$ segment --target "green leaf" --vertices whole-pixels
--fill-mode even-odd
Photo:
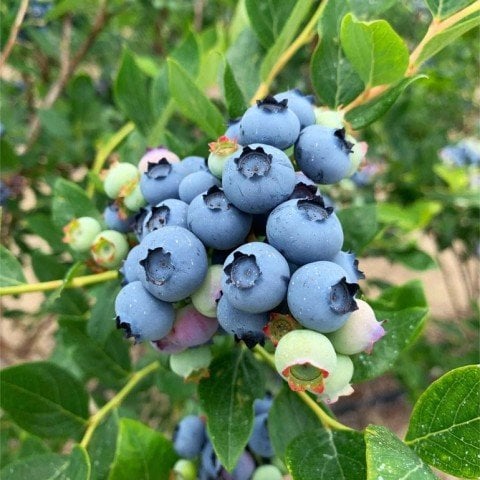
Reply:
[[[112,331],[116,328],[114,319],[115,317],[115,311],[114,306],[116,297],[121,288],[118,281],[110,281],[95,287],[90,290],[90,294],[94,297],[96,301],[92,308],[89,320],[87,326],[87,334],[99,344],[105,344]]]
[[[366,476],[365,455],[365,447],[363,436],[357,432],[332,431],[324,429],[319,429],[302,434],[297,437],[288,445],[286,453],[286,465],[295,480],[364,480]]]
[[[116,443],[118,432],[118,414],[115,409],[99,426],[95,431],[87,448],[91,460],[92,470],[92,479],[102,479],[107,478],[109,472],[115,455]]]
[[[377,480],[381,478],[384,480],[397,480],[400,478],[407,480],[434,480],[437,478],[426,464],[409,448],[390,431],[386,427],[371,425],[366,428],[365,433],[367,468],[367,480]]]
[[[19,169],[21,164],[20,160],[18,156],[9,142],[3,138],[0,138],[0,147],[1,169],[2,173],[14,171]]]
[[[419,56],[416,61],[416,65],[418,66],[433,56],[466,32],[479,25],[480,25],[480,12],[477,8],[477,11],[464,18],[442,32],[434,36],[425,44]]]
[[[21,265],[15,256],[4,246],[0,244],[0,262],[1,266],[0,271],[0,287],[18,285],[25,284],[26,280]]]
[[[265,48],[270,48],[282,30],[296,4],[296,0],[265,0],[261,1],[253,0],[246,0],[245,3],[250,23],[258,38]]]
[[[37,455],[14,461],[3,468],[0,472],[0,477],[4,480],[30,480],[33,478],[36,480],[90,480],[90,461],[84,448],[79,445],[74,445],[72,452],[69,456],[64,456],[52,453]]]
[[[79,2],[76,0],[60,0],[59,2],[55,2],[52,9],[47,12],[45,16],[45,20],[53,20],[63,16],[68,13],[77,14],[81,13],[86,14],[90,13],[93,11],[95,11],[99,3],[99,0],[86,0]]]
[[[370,22],[357,21],[352,14],[347,14],[342,21],[340,36],[343,49],[347,57],[367,87],[391,83],[397,81],[404,75],[409,63],[409,54],[408,49],[403,40],[393,29],[388,22],[381,20]]]
[[[189,74],[192,78],[196,78],[199,72],[200,66],[200,61],[201,49],[197,37],[193,32],[189,32],[182,42],[172,51],[170,56],[181,66],[185,69],[188,69]]]
[[[300,2],[296,2],[293,9],[289,15],[280,33],[273,44],[273,45],[267,47],[269,48],[261,66],[261,77],[264,81],[268,76],[272,68],[278,59],[289,46],[295,38],[298,31],[308,16],[313,6],[317,3],[316,0],[304,0]],[[261,5],[265,2],[256,2],[257,5]]]
[[[378,18],[379,15],[393,6],[398,0],[367,0],[369,1],[361,0],[348,0],[346,3],[350,5],[350,8],[354,15],[358,17],[365,18],[369,18],[371,17]]]
[[[30,213],[25,220],[28,228],[31,232],[47,241],[47,242],[52,249],[54,253],[60,253],[64,251],[65,245],[62,241],[63,234],[61,229],[57,228],[52,219],[51,216],[44,213]]]
[[[275,398],[269,412],[268,423],[268,427],[271,441],[276,453],[280,458],[284,457],[287,446],[297,436],[311,429],[314,425],[318,424],[318,428],[322,428],[317,417],[306,405],[295,392],[285,386]]]
[[[428,312],[428,308],[414,307],[396,311],[383,311],[374,308],[377,320],[384,321],[383,326],[385,330],[385,336],[375,343],[371,354],[363,353],[353,357],[354,365],[354,383],[363,381],[377,377],[389,370],[393,367],[401,352],[409,346],[417,337],[420,333],[425,322],[426,316]]]
[[[440,177],[448,186],[449,190],[453,192],[464,193],[468,188],[470,180],[468,170],[449,165],[441,164],[436,164],[432,166],[436,175]]]
[[[413,280],[402,285],[392,287],[385,289],[377,299],[369,299],[369,304],[375,309],[386,311],[397,311],[409,308],[418,307],[426,308],[428,305],[421,281],[417,280]]]
[[[114,460],[108,478],[111,480],[153,479],[158,480],[168,480],[169,476],[169,472],[177,458],[172,446],[171,442],[166,439],[159,433],[137,421],[126,418],[122,418],[119,423],[119,429]]]
[[[243,94],[239,87],[229,63],[225,60],[225,66],[223,78],[223,82],[224,94],[229,116],[232,119],[242,116],[247,107]]]
[[[88,397],[82,384],[66,371],[54,364],[46,362],[34,362],[9,367],[0,372],[1,394],[0,404],[3,409],[8,412],[16,423],[25,430],[41,437],[77,437],[82,432],[86,425],[88,416]]]
[[[209,136],[216,138],[224,132],[225,128],[225,122],[219,110],[205,95],[196,85],[187,72],[177,62],[170,58],[168,61],[169,86],[171,94],[182,114],[194,122]]]
[[[410,232],[424,228],[429,224],[434,217],[442,211],[442,206],[440,202],[427,200],[418,200],[413,203],[408,205],[404,205],[393,203],[382,203],[378,204],[377,209],[379,221],[389,226],[397,226],[406,232]]]
[[[54,184],[52,204],[52,217],[54,225],[60,230],[73,219],[85,216],[90,216],[99,219],[100,215],[83,189],[75,183],[68,181],[62,178],[58,178]]]
[[[217,358],[210,365],[210,376],[200,382],[198,389],[201,405],[207,417],[207,425],[209,437],[220,460],[227,470],[233,469],[242,453],[251,433],[253,424],[253,402],[255,398],[262,398],[264,393],[264,380],[263,375],[251,353],[244,349],[236,349],[232,352]]]
[[[426,75],[421,74],[413,77],[408,77],[401,80],[394,85],[385,92],[373,100],[357,107],[351,110],[346,114],[345,118],[350,124],[353,129],[360,129],[366,127],[385,114],[393,105],[405,89],[410,85],[418,80],[427,78]]]
[[[49,281],[61,278],[63,278],[68,268],[68,265],[61,263],[58,257],[50,254],[46,254],[39,250],[34,250],[31,255],[32,266],[36,276],[39,281]]]
[[[343,250],[350,250],[358,255],[365,249],[378,232],[379,228],[377,220],[377,207],[372,204],[359,207],[350,207],[337,211],[336,213],[343,227],[345,240],[343,246]]]
[[[129,375],[130,371],[128,359],[128,343],[121,341],[125,353],[121,360],[126,356],[127,362],[123,361],[121,365],[111,354],[108,350],[110,346],[97,342],[83,331],[85,322],[80,322],[75,320],[59,319],[59,337],[64,346],[70,351],[70,355],[88,378],[98,378],[107,386],[117,387]]]
[[[347,104],[354,100],[364,89],[364,84],[360,78],[346,58],[340,44],[340,29],[342,18],[349,12],[348,3],[343,0],[329,0],[320,19],[318,28],[319,42],[312,56],[310,66],[310,74],[313,87],[318,97],[327,105],[332,108]]]
[[[478,440],[480,436],[480,365],[470,365],[452,370],[431,384],[418,400],[413,409],[405,442],[426,462],[435,467],[452,475],[464,478],[480,478],[480,445]]]
[[[154,119],[150,104],[150,79],[138,65],[137,65],[134,54],[125,47],[122,57],[116,79],[114,85],[114,94],[115,100],[118,106],[129,119],[133,121],[140,131],[146,136],[153,123]]]
[[[433,258],[425,252],[412,245],[405,248],[400,248],[388,253],[388,256],[392,261],[401,263],[410,268],[421,271],[436,268],[437,265]]]
[[[473,0],[424,0],[430,10],[433,16],[438,19],[442,19],[447,17],[469,5],[475,1]]]

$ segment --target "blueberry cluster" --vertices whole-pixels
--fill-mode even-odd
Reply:
[[[113,201],[105,213],[106,224],[121,231],[132,229],[139,243],[131,249],[122,266],[125,285],[116,298],[116,325],[137,342],[148,341],[161,352],[171,354],[170,367],[182,376],[196,378],[207,370],[211,356],[208,345],[215,332],[228,333],[251,347],[270,339],[276,348],[275,360],[278,371],[294,390],[310,390],[329,402],[351,392],[350,381],[354,368],[349,356],[369,349],[384,333],[372,310],[358,297],[358,282],[363,276],[353,253],[342,251],[344,238],[342,226],[329,201],[320,193],[319,185],[331,184],[354,174],[366,150],[339,125],[330,126],[340,119],[315,110],[310,98],[293,89],[259,101],[228,127],[224,136],[211,143],[208,159],[192,156],[181,159],[163,146],[148,150],[137,167],[126,163],[114,163],[104,177],[104,190]]]
[[[232,472],[227,472],[218,459],[208,436],[204,418],[196,415],[187,415],[177,424],[173,436],[174,449],[181,459],[176,463],[173,469],[176,478],[180,478],[184,480],[193,480],[197,479],[206,480],[282,480],[282,473],[278,468],[270,463],[274,455],[268,429],[268,413],[272,403],[272,398],[268,396],[262,399],[256,399],[254,403],[254,412],[255,416],[253,429],[246,448]]]

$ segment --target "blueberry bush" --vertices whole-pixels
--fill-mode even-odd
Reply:
[[[478,365],[478,236],[480,159],[476,44],[480,19],[480,1],[302,0],[133,1],[7,0],[0,6],[4,27],[1,33],[1,241],[0,293],[3,313],[1,391],[1,475],[3,479],[221,479],[242,480],[419,479],[480,477],[480,369]],[[402,435],[376,423],[355,429],[342,419],[340,406],[348,398],[355,409],[357,385],[375,389],[372,380],[394,376],[413,405]],[[376,256],[419,273],[435,269],[443,274],[456,318],[441,321],[429,315],[428,293],[438,287],[418,280],[392,283],[369,277],[361,261]],[[444,251],[453,255],[462,283],[454,285],[442,260]],[[34,356],[29,348],[39,337],[50,343],[43,356]],[[432,342],[426,332],[431,325],[441,333],[442,342]],[[21,332],[19,355],[12,354],[11,338]],[[425,247],[425,237],[434,243],[433,252]]]

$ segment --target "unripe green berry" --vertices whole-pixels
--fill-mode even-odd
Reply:
[[[290,388],[295,391],[303,391],[307,390],[319,394],[323,392],[324,388],[324,379],[335,369],[337,362],[336,353],[331,343],[325,335],[311,330],[293,330],[285,334],[280,340],[275,351],[275,363],[277,371],[287,380]]]
[[[104,179],[104,189],[107,196],[113,199],[117,198],[124,187],[131,182],[139,178],[139,173],[137,168],[132,164],[124,162],[112,164],[109,170],[108,170]]]
[[[80,252],[88,251],[92,244],[95,238],[101,232],[101,225],[97,220],[91,217],[82,217],[71,220],[63,229],[64,235],[63,242],[68,244],[73,250]]]
[[[351,176],[357,171],[360,164],[364,159],[366,155],[368,148],[368,144],[365,142],[358,142],[354,137],[350,135],[346,135],[346,139],[353,144],[351,148],[352,150],[349,156],[351,164],[351,166],[347,176]]]
[[[283,477],[281,472],[276,466],[272,465],[262,465],[257,468],[252,476],[252,480],[282,480]]]
[[[195,463],[189,460],[183,459],[179,459],[175,464],[172,471],[173,476],[170,476],[171,480],[197,480],[197,469]]]
[[[208,376],[208,367],[212,359],[212,355],[209,346],[202,346],[195,348],[191,348],[179,353],[170,355],[170,367],[173,372],[187,380],[196,381],[203,377]]]
[[[350,316],[345,324],[338,330],[328,335],[337,352],[346,355],[353,355],[364,351],[370,353],[373,347],[374,343],[385,335],[385,331],[382,326],[381,322],[377,322],[374,311],[365,301],[360,300],[356,300],[358,307]]]
[[[129,247],[124,235],[114,230],[104,230],[96,236],[90,248],[91,253],[94,260],[98,265],[107,268],[118,268],[128,253]]]
[[[217,315],[216,311],[217,309],[217,301],[220,297],[221,287],[221,280],[223,272],[223,265],[211,265],[208,270],[205,278],[201,286],[192,294],[191,299],[194,306],[200,313],[208,317],[215,318]]]
[[[323,107],[316,107],[315,110],[316,124],[326,126],[332,128],[340,129],[345,127],[344,122],[343,114],[340,112],[334,110],[330,110]]]
[[[209,143],[210,153],[207,161],[208,167],[212,174],[219,178],[222,178],[223,166],[228,158],[235,153],[240,151],[242,147],[238,145],[236,139],[231,139],[225,136],[221,136],[216,142]]]
[[[131,191],[126,194],[123,200],[124,205],[132,212],[136,212],[140,210],[146,203],[141,191],[140,186],[138,180],[135,185],[131,190]]]
[[[325,380],[324,383],[325,388],[323,392],[320,396],[320,398],[328,403],[335,403],[340,396],[346,396],[351,395],[354,391],[350,384],[354,371],[354,366],[352,361],[349,356],[338,354],[337,357],[337,364],[335,368]]]

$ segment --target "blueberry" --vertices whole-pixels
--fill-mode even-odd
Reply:
[[[245,239],[250,229],[252,222],[252,216],[238,209],[229,201],[221,188],[215,186],[210,188],[207,192],[199,195],[193,200],[188,208],[188,215],[187,220],[189,229],[198,236],[207,247],[211,247],[220,250],[226,250],[234,248],[241,244]]]
[[[134,216],[133,227],[133,231],[140,242],[143,237],[144,235],[143,229],[143,226],[145,218],[148,214],[150,212],[151,206],[146,206],[148,207],[141,208]]]
[[[222,469],[222,466],[215,453],[211,443],[208,439],[201,453],[201,466],[204,471],[206,475],[204,478],[209,478],[218,479],[220,473]]]
[[[12,193],[10,189],[3,180],[0,180],[0,206],[4,206],[7,202],[7,200],[11,197]]]
[[[257,100],[257,104],[247,109],[242,118],[239,125],[240,135],[238,140],[241,145],[248,145],[254,143],[260,143],[270,145],[282,150],[286,149],[292,145],[297,140],[300,130],[300,123],[295,113],[288,108],[288,100],[283,100],[279,102],[272,96],[268,96],[262,100]]]
[[[145,153],[139,161],[138,168],[141,174],[147,171],[148,165],[150,163],[152,164],[159,163],[161,159],[165,159],[171,164],[180,162],[179,157],[173,152],[172,152],[167,148],[163,146],[159,146],[154,148],[147,148]]]
[[[101,225],[97,220],[91,217],[82,217],[71,220],[63,229],[64,235],[63,242],[68,244],[73,250],[80,252],[85,252],[89,250],[95,239],[101,230]]]
[[[229,476],[232,480],[250,480],[255,469],[255,462],[252,456],[248,451],[244,451],[240,457],[235,467],[232,472]],[[223,478],[228,478],[225,474]]]
[[[366,278],[363,272],[359,270],[358,265],[359,263],[354,253],[341,251],[334,255],[330,260],[338,265],[344,269],[347,274],[346,278],[348,283],[356,283],[360,280]]]
[[[293,191],[289,198],[290,199],[300,199],[304,198],[313,199],[316,195],[320,195],[317,185],[302,172],[295,172],[295,186]]]
[[[256,416],[254,420],[253,430],[249,440],[248,445],[252,452],[262,457],[269,458],[273,456],[274,454],[269,435],[268,426],[268,413],[264,413]]]
[[[269,211],[288,198],[294,190],[295,182],[295,173],[289,158],[279,149],[263,144],[253,144],[243,148],[241,155],[233,155],[225,162],[222,179],[222,186],[227,197],[237,208],[248,213],[261,214]]]
[[[140,182],[136,181],[132,184],[128,187],[130,188],[125,189],[125,193],[123,198],[123,202],[126,208],[133,212],[138,212],[141,208],[145,206],[146,202],[140,187]]]
[[[309,95],[304,95],[297,89],[293,89],[285,92],[279,93],[273,97],[278,101],[287,100],[289,109],[297,116],[300,122],[300,127],[302,128],[316,123],[316,119],[313,105],[314,101],[313,96]]]
[[[169,477],[173,480],[197,480],[197,468],[195,463],[189,460],[183,459],[179,459],[174,465],[172,471],[173,476]]]
[[[248,313],[235,308],[228,300],[224,294],[218,303],[217,314],[218,321],[221,327],[227,332],[234,335],[239,340],[243,340],[247,346],[251,348],[259,343],[263,344],[265,339],[263,329],[268,321],[268,313]]]
[[[211,187],[220,185],[219,179],[207,171],[201,170],[202,171],[195,172],[188,175],[182,180],[179,186],[179,198],[188,204],[198,195],[206,191]]]
[[[141,243],[141,248],[139,276],[141,282],[148,291],[161,300],[175,302],[186,298],[201,285],[207,272],[208,262],[205,248],[198,238],[191,232],[181,227],[175,226],[168,226],[146,234]]]
[[[130,216],[115,202],[108,204],[104,211],[103,215],[106,226],[110,229],[118,231],[122,233],[126,233],[132,230],[134,219],[130,214]]]
[[[183,178],[192,173],[199,171],[208,171],[207,162],[204,157],[196,156],[187,156],[179,163],[177,167],[177,171],[181,174]]]
[[[284,257],[274,248],[267,244],[259,242],[250,242],[238,248],[228,256],[224,264],[224,274],[222,280],[222,291],[232,305],[239,310],[252,313],[263,313],[275,308],[284,299],[290,275],[288,264]]]
[[[240,134],[240,123],[241,117],[235,119],[229,120],[227,129],[225,132],[224,136],[238,141]]]
[[[124,235],[114,230],[104,230],[95,237],[90,247],[90,251],[95,262],[100,266],[106,268],[118,268],[127,255],[129,247],[126,239]]]
[[[358,283],[347,283],[346,278],[347,274],[342,268],[333,262],[320,261],[307,264],[299,268],[292,276],[288,287],[287,300],[291,313],[296,320],[305,327],[323,333],[332,332],[340,328],[348,319],[351,313],[358,308],[354,297],[358,290]]]
[[[202,284],[191,296],[193,306],[202,314],[208,317],[216,318],[217,314],[217,303],[221,295],[221,281],[223,270],[222,265],[214,264],[208,268],[207,274]]]
[[[301,265],[316,261],[330,259],[340,251],[344,238],[341,224],[331,207],[326,207],[322,197],[318,196],[311,199],[292,199],[281,204],[272,211],[267,220],[266,232],[269,243],[283,254],[287,260],[297,265]]]
[[[256,416],[260,414],[268,413],[272,405],[273,401],[273,399],[271,395],[266,395],[264,398],[260,399],[255,399],[253,405],[254,409],[254,413]]]
[[[134,337],[137,342],[159,339],[167,335],[172,327],[174,319],[174,310],[172,305],[157,299],[145,290],[139,281],[134,281],[123,287],[118,294],[115,300],[115,307],[117,327],[123,329],[127,337]]]
[[[189,348],[181,352],[175,353],[170,356],[170,367],[172,371],[179,376],[183,377],[187,381],[194,381],[198,382],[201,378],[208,377],[209,373],[208,368],[212,359],[212,354],[208,346],[199,346],[201,347]]]
[[[327,403],[331,404],[336,402],[340,396],[346,396],[351,395],[354,391],[350,384],[354,371],[354,366],[352,361],[349,356],[337,354],[337,365],[325,380],[324,383],[324,390],[319,398]]]
[[[173,448],[180,457],[188,459],[192,459],[198,456],[201,452],[206,440],[205,425],[201,418],[195,415],[188,415],[181,420],[176,427],[173,436]]]
[[[123,188],[124,188],[129,184],[138,180],[139,174],[137,168],[132,164],[124,162],[117,162],[112,165],[107,172],[104,179],[103,184],[105,192],[109,198],[116,199],[120,194]]]
[[[139,245],[135,245],[129,252],[120,269],[120,271],[123,276],[125,284],[135,281],[139,280],[138,276],[140,265],[140,258],[141,250]]]
[[[343,113],[323,107],[318,107],[314,109],[316,118],[316,123],[323,126],[339,129],[344,128],[344,118]]]
[[[142,174],[140,181],[140,189],[146,201],[151,205],[155,205],[168,198],[179,198],[178,190],[180,182],[185,175],[179,171],[179,163],[170,164],[166,159],[162,159],[157,163],[149,163],[146,172]]]
[[[167,199],[150,208],[144,218],[142,232],[142,237],[153,231],[168,226],[177,226],[187,228],[187,213],[188,205],[183,201],[176,199]]]
[[[295,145],[294,156],[300,168],[306,175],[317,183],[326,184],[332,184],[338,182],[348,174],[351,166],[350,154],[352,150],[352,143],[345,139],[345,130],[326,127],[318,125],[311,125],[302,130]]]
[[[231,138],[227,136],[222,136],[215,142],[210,142],[209,147],[210,153],[208,159],[208,167],[212,174],[218,178],[222,178],[223,167],[227,159],[234,154],[241,151],[242,147],[237,144],[236,138]]]
[[[282,480],[283,476],[280,470],[274,465],[261,465],[255,470],[251,480]]]

